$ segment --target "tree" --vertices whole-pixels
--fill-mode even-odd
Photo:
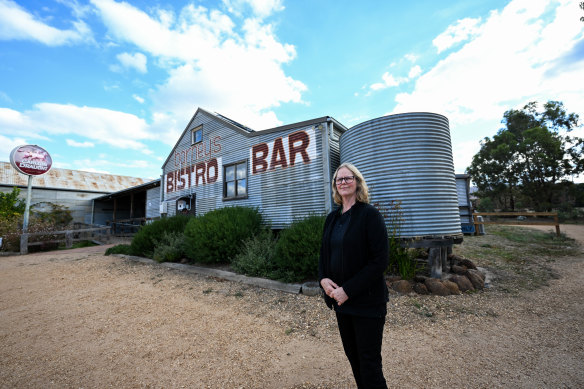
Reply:
[[[20,189],[16,187],[14,187],[11,193],[0,193],[0,218],[6,220],[11,220],[15,218],[20,217],[24,214],[25,208],[25,200],[19,199]]]
[[[491,139],[487,137],[481,142],[481,149],[473,158],[471,165],[466,169],[479,190],[479,195],[496,199],[502,208],[515,210],[518,200],[524,206],[530,206],[538,210],[550,210],[554,203],[554,198],[561,188],[560,183],[569,181],[570,177],[577,176],[584,171],[583,147],[584,139],[563,135],[578,127],[579,115],[572,113],[567,113],[562,103],[555,101],[549,101],[543,105],[543,110],[539,111],[537,102],[530,102],[520,110],[511,109],[505,112],[502,122],[506,125]]]

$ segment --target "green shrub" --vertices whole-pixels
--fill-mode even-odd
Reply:
[[[274,260],[277,240],[273,233],[270,229],[263,229],[258,234],[249,238],[244,242],[242,251],[235,256],[231,263],[232,268],[237,272],[251,276],[273,278],[276,267]]]
[[[294,282],[303,281],[309,279],[315,279],[318,275],[318,263],[322,238],[325,216],[319,215],[311,215],[304,219],[294,222],[289,228],[282,231],[276,246],[276,254],[275,261],[279,278],[287,282]]]
[[[228,263],[241,251],[244,241],[259,232],[261,227],[262,217],[258,210],[254,208],[236,206],[216,209],[189,221],[185,229],[185,253],[188,258],[196,262],[209,263]]]
[[[127,244],[118,244],[120,245],[113,246],[109,248],[106,250],[104,255],[108,256],[114,254],[119,254],[132,255],[131,246]]]
[[[157,243],[162,237],[165,232],[173,233],[174,232],[183,233],[188,222],[194,218],[184,215],[178,215],[170,217],[164,218],[154,221],[153,223],[142,226],[133,238],[131,244],[131,248],[133,255],[142,256],[149,258],[153,258],[154,253]]]
[[[184,257],[184,233],[180,232],[167,232],[165,231],[162,236],[157,242],[152,258],[158,262],[176,262]]]

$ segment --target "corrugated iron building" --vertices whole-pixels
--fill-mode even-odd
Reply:
[[[274,229],[282,229],[294,221],[311,213],[324,214],[331,210],[333,205],[330,181],[339,160],[339,136],[348,129],[332,118],[327,116],[257,132],[223,116],[199,108],[191,119],[163,166],[161,214],[173,215],[180,212],[200,215],[214,209],[229,206],[246,206],[257,207]]]
[[[54,168],[45,174],[33,177],[31,205],[47,202],[65,206],[72,212],[73,222],[92,224],[92,217],[93,199],[107,194],[146,183],[148,180],[141,178],[65,169]],[[25,198],[28,184],[28,176],[18,173],[9,162],[0,162],[0,191],[4,193],[11,192],[13,187],[21,188],[20,198]]]

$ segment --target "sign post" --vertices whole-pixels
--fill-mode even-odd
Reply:
[[[11,165],[19,172],[28,176],[28,182],[26,203],[22,231],[20,249],[22,255],[28,253],[28,230],[30,206],[32,195],[32,176],[46,174],[52,168],[52,160],[48,152],[42,148],[36,145],[25,145],[19,146],[12,150],[10,157]]]

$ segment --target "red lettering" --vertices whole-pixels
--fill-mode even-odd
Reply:
[[[281,166],[285,169],[288,165],[286,157],[281,136],[274,141],[274,145],[272,150],[272,154],[270,166],[270,170],[274,170],[277,166]]]
[[[196,169],[195,167],[196,172],[195,185],[198,186],[199,184],[199,176],[202,180],[202,184],[204,185],[206,184],[205,179],[205,172],[206,168],[205,166],[205,162],[201,162],[196,164]]]
[[[260,143],[252,147],[252,174],[254,174],[266,171],[268,168],[268,164],[266,160],[269,152],[268,144],[264,143]]]
[[[221,151],[221,144],[219,143],[221,139],[221,137],[219,136],[217,136],[213,138],[213,146],[214,144],[213,152],[217,153]]]
[[[166,176],[166,193],[170,193],[174,191],[174,172],[168,172]]]
[[[182,168],[177,172],[177,190],[179,190],[184,189],[186,185],[186,181],[184,177],[183,173],[185,170],[186,169]]]
[[[290,166],[295,166],[296,154],[301,154],[304,163],[309,163],[310,159],[307,150],[310,140],[308,134],[304,131],[299,131],[292,134],[288,137],[289,146]],[[301,145],[296,145],[299,141]]]
[[[207,162],[207,183],[210,184],[216,182],[218,178],[218,164],[217,159],[214,158]],[[213,175],[211,175],[211,171],[213,171]]]

